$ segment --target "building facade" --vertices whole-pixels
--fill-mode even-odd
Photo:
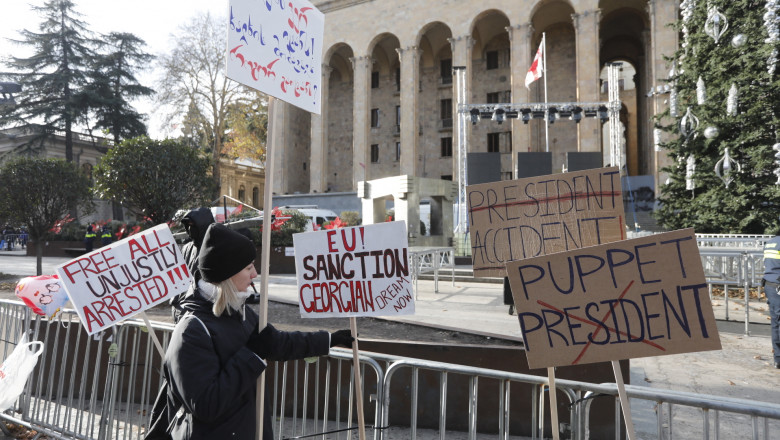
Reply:
[[[263,206],[265,171],[260,165],[251,161],[243,160],[236,160],[220,159],[220,185],[219,194],[228,196],[252,207],[262,210]]]
[[[65,133],[58,131],[46,137],[42,142],[39,138],[43,127],[33,125],[25,128],[11,128],[0,130],[0,163],[16,155],[27,155],[66,160],[65,143]],[[113,141],[104,137],[75,132],[73,132],[73,161],[90,179],[94,184],[93,169],[108,150]],[[94,199],[94,211],[86,213],[79,212],[79,222],[83,224],[90,222],[106,220],[127,220],[129,215],[131,220],[133,215],[116,204],[98,199]]]
[[[279,194],[355,191],[358,182],[400,175],[457,180],[457,91],[451,67],[466,67],[466,104],[545,102],[544,81],[538,80],[527,89],[523,82],[544,33],[547,51],[547,102],[607,102],[606,64],[622,62],[620,78],[621,120],[627,174],[651,176],[657,186],[666,157],[654,148],[652,116],[665,110],[667,96],[647,93],[663,83],[671,66],[663,58],[673,54],[677,45],[677,32],[668,25],[677,20],[679,3],[669,0],[457,0],[407,2],[396,0],[313,0],[325,16],[322,76],[322,115],[313,115],[276,100],[271,119],[274,167],[274,191]],[[584,118],[578,123],[562,118],[549,125],[549,137],[545,136],[544,120],[509,119],[500,123],[484,119],[466,130],[468,152],[495,152],[501,155],[501,179],[516,177],[519,152],[551,151],[554,173],[565,167],[566,152],[603,152],[609,164],[606,125],[597,118]]]
[[[220,183],[219,194],[229,196],[258,209],[262,209],[265,174],[264,170],[260,165],[250,161],[220,159]],[[12,128],[0,130],[0,163],[15,155],[33,155],[51,158],[65,159],[65,139],[64,132],[57,132],[47,137],[43,142],[30,140],[39,136],[38,131],[40,127],[32,126],[28,128]],[[80,133],[73,133],[73,161],[92,179],[92,171],[114,142],[103,137]],[[78,216],[81,223],[108,220],[130,220],[134,218],[130,212],[110,202],[95,199],[95,211]]]

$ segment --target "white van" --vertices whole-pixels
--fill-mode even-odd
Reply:
[[[321,229],[325,223],[335,220],[339,216],[332,210],[318,208],[317,205],[288,205],[279,207],[282,211],[289,210],[294,210],[300,212],[310,219],[306,226],[306,233],[315,230],[315,224],[317,230]]]

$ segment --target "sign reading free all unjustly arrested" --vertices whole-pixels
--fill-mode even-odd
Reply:
[[[73,259],[57,267],[56,271],[87,332],[91,335],[116,323],[163,302],[172,295],[184,291],[189,287],[191,278],[178,246],[168,226],[162,224]]]
[[[411,279],[407,246],[407,230],[404,222],[397,221],[377,224],[294,234],[295,257],[299,296],[299,306],[302,317],[343,317],[405,315],[414,313],[414,297]]]
[[[555,253],[624,239],[623,205],[619,169],[612,167],[467,186],[467,196],[474,276],[505,276],[505,262]]]
[[[720,349],[721,345],[694,232],[692,228],[507,263],[506,267],[524,341],[530,368],[547,367]]]

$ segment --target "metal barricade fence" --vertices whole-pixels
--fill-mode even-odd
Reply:
[[[731,300],[730,291],[741,291],[742,300],[744,304],[744,314],[745,334],[750,335],[750,312],[751,290],[759,288],[763,274],[763,250],[759,248],[734,248],[700,247],[699,250],[711,298],[713,294],[713,287],[718,286],[723,287],[724,319],[729,320],[730,309],[729,304]],[[755,293],[760,294],[760,290]]]
[[[11,410],[0,414],[0,418],[33,428],[54,438],[101,439],[141,439],[146,429],[152,404],[161,383],[159,357],[142,322],[128,321],[94,337],[88,337],[72,311],[65,311],[51,322],[32,315],[30,309],[18,301],[0,300],[0,355],[5,359],[13,349],[23,331],[31,331],[31,339],[44,341],[45,348],[23,394]],[[545,432],[547,377],[537,376],[372,353],[361,353],[360,359],[366,422],[373,420],[373,439],[390,439],[385,428],[394,423],[394,438],[418,438],[418,414],[437,410],[439,418],[439,438],[446,439],[448,419],[468,417],[468,437],[474,440],[478,431],[497,433],[502,440],[528,434],[539,439]],[[274,430],[278,439],[309,435],[319,438],[348,438],[348,432],[331,433],[355,427],[351,351],[333,349],[330,355],[315,362],[295,361],[274,364],[267,371],[267,391],[273,413]],[[718,420],[748,419],[755,439],[780,430],[780,405],[744,400],[632,386],[626,386],[631,402],[642,401],[654,403],[646,412],[654,412],[658,422],[657,438],[670,438],[675,421],[687,410],[696,409],[703,413],[706,435],[700,438],[709,438],[710,414],[714,415],[714,432],[719,433]],[[567,424],[574,439],[590,439],[593,396],[605,395],[617,402],[615,384],[600,385],[560,379],[556,381],[560,405],[568,405],[568,412],[559,416]],[[492,404],[498,407],[493,420],[477,420],[477,412],[486,392],[496,389]],[[155,323],[154,331],[166,345],[173,327]],[[509,433],[517,417],[523,418],[523,426],[530,427],[530,433]],[[453,402],[454,389],[465,381],[467,399]],[[419,380],[421,370],[438,375],[438,385],[432,385],[430,380]],[[619,403],[615,403],[614,424],[621,427]],[[411,370],[409,382],[399,381],[401,370]],[[530,411],[518,410],[517,399],[526,402]],[[428,398],[428,405],[418,405],[420,395]],[[432,396],[438,396],[439,407],[430,404]],[[399,411],[408,411],[408,417],[398,417]]]
[[[34,424],[36,430],[53,437],[87,439],[100,438],[100,432],[107,421],[107,405],[103,393],[109,384],[106,380],[107,372],[110,367],[106,353],[108,349],[105,338],[91,340],[83,330],[74,311],[63,311],[54,320],[46,321],[32,314],[29,308],[19,302],[0,301],[0,339],[4,348],[0,351],[5,358],[13,349],[24,332],[28,332],[30,340],[44,341],[44,350],[27,382],[24,392],[13,408],[20,416],[16,418],[7,412],[0,417],[27,426]]]
[[[469,420],[469,439],[475,439],[477,435],[476,411],[479,403],[478,396],[480,378],[499,382],[498,392],[495,398],[500,401],[495,428],[499,439],[517,438],[518,433],[510,433],[510,398],[513,384],[531,385],[530,400],[532,404],[531,418],[532,422],[531,439],[544,437],[544,391],[548,386],[548,379],[544,377],[413,359],[407,359],[392,363],[387,369],[384,386],[383,425],[390,424],[388,413],[391,404],[411,408],[413,421],[417,406],[417,398],[421,392],[415,379],[419,370],[431,370],[439,375],[440,412],[439,432],[441,440],[445,439],[447,410],[448,374],[467,375],[469,382],[468,416]],[[696,411],[701,415],[701,433],[688,428],[684,431],[678,427],[679,438],[689,439],[694,438],[751,438],[755,440],[776,438],[780,429],[780,404],[635,386],[627,385],[626,390],[633,408],[637,403],[648,402],[653,405],[645,410],[655,412],[656,422],[652,428],[646,424],[639,427],[645,436],[640,438],[673,439],[675,414]],[[613,384],[595,384],[556,378],[556,390],[566,399],[570,409],[568,416],[571,439],[591,439],[591,406],[596,397],[608,397],[614,401],[614,438],[621,438],[620,430],[624,429],[617,386]],[[393,378],[401,369],[411,369],[413,378],[409,402],[389,402],[393,393]],[[416,423],[411,423],[406,438],[417,439]],[[721,434],[721,428],[727,423],[728,427]],[[560,413],[561,421],[566,420]],[[649,427],[655,432],[647,432]],[[673,408],[679,409],[673,414]],[[422,393],[432,393],[428,390]]]
[[[696,236],[699,247],[709,246],[712,247],[737,247],[762,248],[765,242],[772,238],[772,235],[744,234],[701,234],[697,233]]]
[[[450,272],[452,285],[454,286],[455,271],[454,248],[450,247],[409,247],[409,260],[411,281],[415,286],[415,293],[417,290],[417,284],[420,274],[432,272],[434,275],[434,292],[438,293],[439,270],[443,267],[450,267]]]
[[[151,409],[158,391],[162,384],[161,359],[142,320],[128,320],[91,337],[84,331],[74,310],[66,310],[50,321],[35,315],[22,302],[0,300],[0,355],[4,360],[12,352],[24,332],[29,332],[31,340],[42,340],[45,347],[22,395],[10,410],[0,414],[0,419],[26,426],[54,438],[99,439],[142,439],[148,425]],[[332,350],[330,355],[310,363],[305,361],[273,362],[265,373],[268,379],[266,391],[270,399],[277,438],[354,428],[353,418],[354,377],[352,373],[352,354],[348,351]],[[373,425],[378,425],[381,412],[383,370],[374,359],[360,356],[363,392],[373,401]],[[154,331],[166,348],[173,329],[171,324],[154,323]],[[371,420],[370,411],[366,420]]]
[[[639,403],[650,403],[655,413],[654,433],[656,439],[673,439],[678,431],[678,438],[688,439],[699,438],[706,440],[713,438],[767,440],[777,437],[780,427],[780,404],[751,400],[657,389],[638,386],[626,385],[626,393],[629,398],[632,409]],[[581,419],[584,423],[581,430],[583,437],[577,438],[588,438],[588,423],[593,396],[611,396],[615,401],[614,415],[616,422],[622,417],[618,396],[618,390],[615,384],[588,384],[584,387],[579,383],[564,380],[556,381],[556,386],[569,387],[585,394],[581,401]],[[691,418],[700,417],[700,429],[697,433]],[[679,429],[683,423],[687,425],[685,431]]]

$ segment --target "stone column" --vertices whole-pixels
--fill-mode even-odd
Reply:
[[[422,51],[415,46],[409,46],[408,48],[396,48],[400,61],[401,79],[400,108],[401,106],[400,137],[401,148],[400,169],[400,175],[418,176],[419,161],[418,156],[418,141],[419,137],[418,116],[419,76],[419,61]]]
[[[369,179],[367,168],[369,164],[369,137],[370,95],[370,78],[373,61],[370,56],[350,57],[354,72],[353,89],[353,172],[352,187],[356,190],[358,181],[365,181]]]
[[[328,142],[328,135],[329,83],[329,79],[333,68],[328,65],[322,65],[322,77],[320,90],[321,108],[321,115],[311,114],[311,141],[310,164],[310,192],[316,192],[321,193],[326,191],[327,187],[327,183],[328,157],[326,153]]]
[[[458,109],[460,104],[470,104],[471,90],[471,77],[472,61],[471,50],[475,41],[470,35],[463,35],[463,36],[448,39],[451,45],[452,55],[452,63],[453,67],[465,67],[465,103],[458,102],[458,82],[453,77],[453,140],[452,173],[454,180],[457,180],[458,172],[458,150],[461,140],[457,127],[459,116]],[[467,121],[465,139],[467,146],[470,139],[471,127],[471,123]]]
[[[661,79],[666,79],[673,65],[665,60],[664,56],[673,56],[678,46],[678,32],[669,28],[666,24],[676,21],[679,13],[679,5],[675,2],[666,2],[659,6],[658,0],[650,0],[648,5],[651,23],[652,55],[650,61],[653,65],[653,77],[651,83],[662,85]],[[668,178],[668,174],[660,172],[662,168],[672,165],[673,161],[664,151],[656,152],[654,168],[656,195],[660,194],[661,187]],[[669,94],[660,95],[656,94],[653,98],[654,102],[655,114],[662,113],[668,106]],[[664,123],[669,123],[668,118]],[[672,5],[676,7],[667,7]]]
[[[577,102],[598,102],[600,96],[599,67],[599,28],[600,10],[596,9],[572,15],[575,27],[577,87]],[[596,152],[601,151],[601,124],[597,118],[584,118],[578,126],[578,151],[585,152]]]
[[[511,85],[512,103],[529,103],[529,90],[525,86],[525,76],[533,60],[532,51],[533,28],[530,22],[518,25],[505,27],[509,34],[511,50],[510,56],[511,64]],[[530,124],[525,124],[519,119],[512,119],[512,146],[511,155],[513,178],[518,178],[517,162],[518,152],[528,152],[530,148],[531,137]]]
[[[285,194],[289,191],[286,168],[288,164],[287,157],[287,149],[284,148],[287,138],[287,126],[286,122],[287,116],[287,106],[290,105],[280,99],[271,98],[273,102],[269,104],[270,117],[269,118],[269,137],[268,141],[272,146],[272,155],[266,159],[274,161],[272,176],[273,180],[272,191],[277,194]]]

